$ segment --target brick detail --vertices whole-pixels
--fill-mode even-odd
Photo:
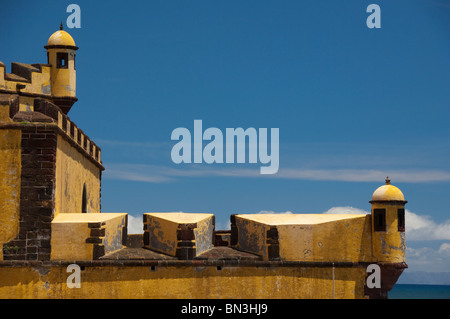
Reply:
[[[280,260],[279,250],[278,231],[276,226],[271,226],[266,235],[266,242],[268,245],[268,256],[269,260],[276,261]]]
[[[233,213],[230,217],[230,245],[234,246],[237,245],[238,241],[238,228],[236,224],[236,215],[234,214]]]
[[[88,223],[88,228],[90,228],[90,237],[87,238],[85,242],[88,244],[93,244],[93,259],[95,260],[105,255],[105,248],[103,242],[106,232],[106,223],[104,222],[95,222],[93,223]]]
[[[177,241],[176,255],[179,259],[186,260],[191,260],[196,256],[195,237],[194,229],[198,227],[196,223],[190,224],[180,224],[177,233],[177,237],[178,243]]]
[[[148,230],[149,228],[149,220],[148,216],[144,214],[143,217],[143,228],[144,232],[143,237],[143,245],[148,248],[149,248],[150,242],[150,235]]]
[[[128,231],[127,233],[128,225],[128,215],[126,215],[125,218],[125,225],[122,229],[122,245],[126,246],[127,245],[128,237]]]
[[[22,130],[21,186],[20,203],[19,234],[11,241],[3,245],[4,256],[4,260],[50,260],[51,222],[54,216],[55,165],[56,161],[57,133],[52,130],[38,129],[34,126],[29,128],[24,127]]]
[[[230,246],[231,231],[225,230],[227,231],[221,230],[218,230],[214,231],[214,246]]]

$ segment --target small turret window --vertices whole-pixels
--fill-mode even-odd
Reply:
[[[386,231],[386,210],[384,209],[374,209],[373,216],[374,227],[374,231]]]
[[[401,232],[405,232],[405,210],[404,208],[400,208],[399,210],[398,208],[398,231]]]
[[[68,68],[68,53],[57,53],[57,68]]]

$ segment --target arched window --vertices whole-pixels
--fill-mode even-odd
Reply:
[[[68,68],[68,53],[64,53],[58,52],[57,55],[57,68]]]
[[[87,213],[87,199],[86,184],[83,185],[82,200],[82,211],[80,212],[84,213]]]

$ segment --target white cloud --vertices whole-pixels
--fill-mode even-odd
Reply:
[[[410,240],[414,241],[419,240],[450,240],[450,220],[445,221],[441,223],[436,223],[430,216],[424,215],[419,215],[410,211],[406,209],[405,212],[405,221],[406,241]]]
[[[128,234],[141,234],[144,232],[143,229],[143,224],[142,219],[141,217],[137,217],[130,215],[128,215],[128,226],[127,230]]]
[[[106,165],[105,178],[146,182],[155,183],[163,183],[172,181],[178,178],[189,177],[233,177],[256,178],[275,178],[304,180],[327,181],[364,182],[377,182],[384,181],[385,177],[389,176],[397,182],[427,182],[450,181],[450,173],[445,171],[437,171],[427,170],[423,171],[413,170],[394,170],[394,171],[359,169],[316,169],[286,168],[280,167],[278,173],[272,175],[268,174],[264,175],[260,174],[260,165],[255,164],[254,168],[248,168],[249,163],[243,168],[237,168],[237,164],[228,164],[228,166],[218,165],[214,167],[196,164],[180,164],[176,166],[151,165],[143,164],[111,163]]]
[[[326,214],[370,214],[370,212],[357,208],[356,208],[349,206],[338,207],[340,206],[336,207],[333,207],[323,213]]]
[[[257,213],[258,214],[292,214],[292,212],[291,211],[279,212],[272,211],[266,210],[262,210]]]

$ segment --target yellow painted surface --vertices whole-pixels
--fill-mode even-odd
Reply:
[[[107,254],[122,248],[122,229],[125,225],[126,213],[101,213],[97,214],[60,214],[52,220],[51,255],[52,260],[93,260],[93,243],[86,243],[86,239],[91,237],[91,230],[88,226],[89,223],[96,223],[100,222],[104,223],[105,235],[102,239],[102,244],[105,248],[105,253]]]
[[[87,244],[86,239],[90,237],[90,230],[87,223],[82,221],[76,222],[76,218],[71,222],[59,222],[58,216],[52,221],[51,230],[52,234],[51,241],[51,260],[93,260],[93,248],[92,244]]]
[[[371,228],[371,215],[346,215],[346,217],[333,222],[321,223],[314,226],[313,239],[313,261],[338,261],[367,262],[372,261]],[[286,244],[282,247],[288,247]]]
[[[24,112],[30,112],[34,111],[34,99],[33,97],[21,96],[19,98],[19,111]]]
[[[381,186],[375,190],[372,197],[372,201],[405,201],[404,196],[400,189],[392,185],[388,184],[386,185]]]
[[[337,221],[344,219],[354,218],[358,218],[365,215],[336,214],[240,214],[236,216],[263,223],[273,226],[284,225],[312,225],[322,223],[332,222]]]
[[[268,253],[267,232],[271,227],[275,226],[278,232],[279,252],[281,260],[294,261],[372,261],[371,230],[371,215],[334,214],[245,214],[236,216],[236,222],[238,229],[238,243],[236,248],[254,253],[263,257],[263,260],[268,260]]]
[[[9,116],[10,116],[10,106],[11,96],[5,97],[7,96],[2,95],[1,98],[2,98],[0,101],[0,124],[3,123],[11,123],[12,121]],[[0,67],[0,71],[1,73],[1,69]]]
[[[397,210],[405,207],[402,205],[389,205],[373,203],[372,205],[372,209],[382,208],[386,209],[386,231],[373,231],[373,240],[372,238],[373,253],[375,261],[384,262],[405,262],[405,252],[406,250],[405,233],[398,231],[398,214]]]
[[[17,84],[23,85],[24,87],[20,89],[21,92],[28,93],[38,94],[43,95],[47,95],[50,100],[51,96],[51,66],[42,66],[41,72],[36,68],[36,72],[31,72],[31,83],[27,82],[24,78],[22,80],[14,81],[6,80],[3,75],[0,78],[0,89],[11,90],[9,91],[17,92]],[[21,107],[20,111],[26,111],[26,107],[27,99],[20,100]],[[33,109],[33,103],[27,103],[30,104],[31,112]],[[5,69],[0,66],[0,73]],[[31,64],[30,67],[35,68]],[[25,97],[22,95],[21,99]],[[29,98],[29,99],[33,100],[33,98]]]
[[[241,250],[256,254],[262,257],[264,260],[268,260],[268,253],[267,249],[266,236],[267,232],[270,228],[270,224],[261,221],[264,220],[270,220],[272,216],[267,216],[263,217],[263,215],[272,215],[270,214],[258,214],[252,215],[236,215],[235,218],[237,228],[239,233],[236,248]],[[262,216],[255,216],[260,215]]]
[[[42,267],[38,268],[28,267],[15,268],[11,267],[0,267],[0,298],[101,298],[114,299],[121,298],[130,299],[147,298],[192,299],[205,298],[242,299],[322,298],[330,299],[334,297],[341,299],[364,298],[364,285],[366,273],[364,268],[334,268],[334,285],[332,268],[276,267],[223,267],[221,271],[214,267],[158,267],[153,271],[146,267],[123,267],[117,266],[95,267],[87,267],[81,271],[80,282],[81,288],[68,288],[66,281],[70,273],[66,272],[67,267]]]
[[[11,240],[18,234],[19,230],[20,200],[21,170],[21,130],[0,129],[0,216],[0,248],[2,244]],[[0,105],[0,109],[2,109],[3,105]],[[1,257],[4,252],[0,252]]]
[[[149,216],[147,219],[148,222],[145,231],[150,233],[149,236],[150,240],[149,245],[144,247],[173,256],[176,256],[177,241],[177,231],[179,224],[170,219],[161,217],[161,214],[168,214],[167,217],[176,213],[145,213]]]
[[[72,146],[62,137],[58,134],[56,161],[56,179],[55,202],[55,215],[62,213],[82,213],[82,205],[83,185],[86,184],[87,196],[87,213],[100,213],[100,169],[76,149]]]
[[[51,71],[51,86],[52,94],[59,97],[63,96],[67,96],[74,97],[76,94],[76,81],[75,58],[75,51],[71,49],[55,48],[48,48],[49,57],[49,61],[52,66]],[[57,54],[62,52],[68,54],[68,68],[56,68],[56,60]]]
[[[146,232],[150,233],[149,237],[150,241],[147,248],[173,256],[176,256],[177,246],[178,241],[177,236],[177,232],[180,226],[184,224],[198,224],[194,231],[195,237],[195,245],[197,255],[206,250],[212,247],[213,226],[212,224],[213,214],[209,214],[201,213],[201,214],[177,212],[173,212],[171,213],[145,213],[147,220]]]
[[[48,46],[70,46],[65,48],[60,48],[51,47],[47,48],[48,56],[48,65],[41,65],[41,69],[28,64],[29,69],[33,70],[30,80],[12,74],[13,80],[9,80],[5,78],[4,73],[5,68],[0,64],[0,89],[8,90],[12,93],[18,91],[26,93],[38,94],[42,97],[48,98],[51,102],[52,96],[61,97],[76,97],[76,81],[75,58],[75,53],[76,49],[74,40],[66,31],[60,30],[51,35],[47,43]],[[20,103],[20,111],[33,111],[33,98],[26,99],[24,96],[21,96]],[[57,53],[68,53],[68,68],[57,68]],[[16,85],[21,85],[20,90]]]
[[[49,37],[49,38],[47,42],[47,46],[57,45],[74,46],[75,46],[75,42],[71,35],[65,31],[63,30],[59,30],[55,32]]]

